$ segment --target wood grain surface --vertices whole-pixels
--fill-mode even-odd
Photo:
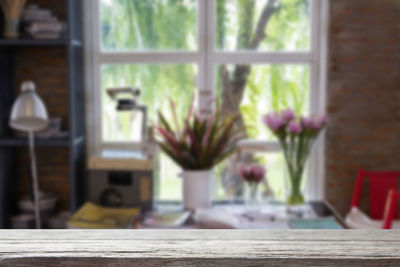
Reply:
[[[285,230],[275,231],[253,230],[0,230],[0,266],[288,266],[400,266],[400,231],[365,230]]]

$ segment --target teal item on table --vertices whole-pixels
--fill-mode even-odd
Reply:
[[[289,221],[290,228],[295,229],[343,229],[343,228],[333,217],[329,217],[327,218],[323,218],[303,219],[293,219]]]

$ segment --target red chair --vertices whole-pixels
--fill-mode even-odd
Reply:
[[[360,203],[361,196],[363,184],[364,180],[368,179],[369,183],[369,198],[370,214],[370,218],[376,220],[382,220],[384,216],[385,207],[387,198],[389,191],[393,189],[397,191],[400,180],[400,172],[384,172],[366,171],[361,168],[358,172],[355,186],[352,199],[351,205],[351,209],[355,207],[359,207]],[[397,209],[393,209],[393,218],[398,218],[398,213]]]
[[[395,217],[395,215],[398,210],[398,201],[400,198],[400,192],[394,189],[390,190],[388,194],[386,203],[384,220],[382,229],[390,229],[392,228],[392,224]]]

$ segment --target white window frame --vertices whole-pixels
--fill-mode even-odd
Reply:
[[[88,154],[90,155],[104,148],[115,148],[138,147],[134,144],[102,142],[101,97],[100,89],[101,65],[106,64],[129,63],[133,64],[148,63],[190,63],[198,65],[197,86],[199,108],[206,111],[211,111],[206,104],[215,93],[214,82],[214,67],[220,63],[231,64],[241,63],[258,64],[269,64],[273,63],[292,64],[306,64],[310,66],[310,113],[315,114],[324,114],[326,110],[326,90],[328,14],[329,0],[312,0],[311,45],[310,52],[220,52],[214,50],[214,0],[198,0],[198,51],[183,52],[177,51],[169,52],[102,52],[100,38],[100,23],[99,0],[84,1],[85,23],[85,54],[86,96]],[[308,165],[308,176],[306,190],[307,199],[324,199],[324,135],[318,141],[318,145],[315,146]],[[266,147],[268,152],[280,152],[277,142],[260,142]]]

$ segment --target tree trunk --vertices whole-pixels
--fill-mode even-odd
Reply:
[[[252,25],[254,17],[254,13],[255,5],[254,1],[240,1],[239,4],[243,4],[238,9],[246,10],[245,14],[241,14],[244,18],[240,20],[238,42],[238,50],[248,49],[256,51],[262,41],[265,37],[265,31],[268,23],[273,14],[278,11],[277,5],[279,0],[268,0],[259,19],[254,33],[249,33],[252,29]],[[226,65],[222,65],[219,70],[220,79],[222,82],[222,107],[224,116],[240,113],[239,107],[243,97],[248,78],[251,72],[251,65],[238,64],[234,66],[233,71],[229,71]],[[240,128],[244,126],[243,118],[240,118],[235,125]],[[220,35],[220,42],[224,39]],[[251,3],[251,8],[248,4]]]

